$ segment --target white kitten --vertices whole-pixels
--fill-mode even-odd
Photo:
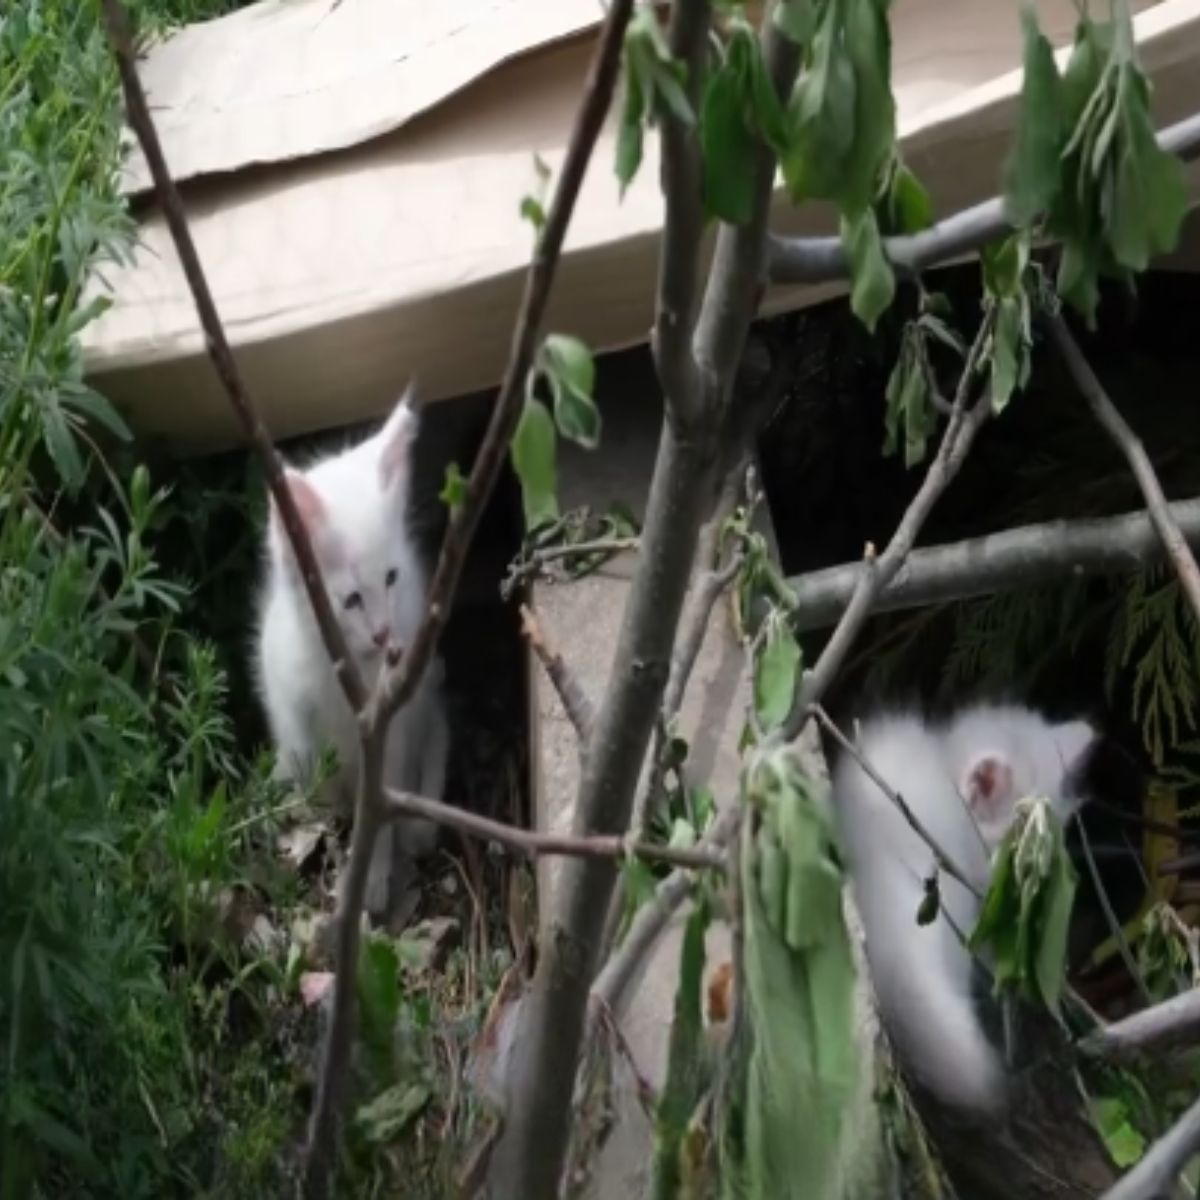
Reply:
[[[1002,1106],[1006,1084],[1002,1063],[980,1024],[971,996],[972,961],[950,922],[968,936],[978,916],[979,902],[967,889],[942,873],[940,891],[944,916],[923,927],[915,919],[933,863],[933,854],[892,803],[849,755],[843,755],[834,773],[833,799],[865,932],[872,981],[889,1030],[902,1055],[923,1081],[949,1103],[985,1112]],[[991,854],[1013,821],[1017,801],[1032,794],[1047,797],[1063,821],[1081,804],[1070,776],[1098,735],[1083,720],[1054,725],[1023,706],[980,705],[965,709],[941,725],[931,725],[910,712],[880,716],[862,724],[859,747],[864,757],[904,799],[938,844],[981,892],[988,884]]]
[[[418,419],[409,404],[410,388],[377,434],[342,452],[321,459],[302,471],[287,467],[286,480],[313,545],[339,625],[368,688],[375,683],[389,647],[404,647],[415,633],[425,607],[427,582],[407,525],[413,444]],[[352,804],[359,752],[356,722],[327,657],[290,545],[272,502],[267,539],[267,570],[261,597],[257,660],[259,689],[278,755],[277,772],[283,778],[300,781],[311,771],[323,747],[333,745],[340,763],[330,799]],[[442,667],[435,659],[416,693],[391,722],[385,753],[384,785],[442,799],[450,737],[441,696]],[[367,906],[374,916],[388,910],[394,868],[405,856],[427,853],[436,842],[436,829],[426,821],[410,820],[385,827],[378,838],[368,877]]]

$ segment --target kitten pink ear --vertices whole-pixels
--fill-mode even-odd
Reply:
[[[317,533],[324,521],[325,507],[320,495],[303,474],[291,468],[285,468],[285,482],[297,507],[301,519],[310,537]],[[278,534],[282,536],[281,520],[276,505],[272,500],[271,509],[272,520]]]
[[[992,822],[1003,818],[1015,803],[1013,775],[1011,765],[1007,758],[995,752],[987,752],[976,757],[969,765],[963,778],[962,793],[972,813],[981,821]]]
[[[1068,772],[1078,765],[1097,738],[1096,730],[1085,721],[1077,720],[1052,726],[1052,732],[1064,770]]]
[[[379,435],[381,450],[379,465],[381,486],[389,490],[405,473],[409,465],[411,448],[417,432],[418,418],[412,404],[416,386],[411,380]]]

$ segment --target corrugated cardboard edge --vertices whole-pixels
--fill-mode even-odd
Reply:
[[[597,27],[603,14],[598,0],[473,0],[451,4],[427,0],[266,0],[226,16],[184,28],[151,48],[138,67],[172,173],[178,182],[321,154],[349,147],[397,130],[504,63]],[[144,157],[128,129],[120,189],[131,196],[151,191],[152,183]]]
[[[495,385],[505,362],[528,249],[515,240],[491,261],[488,272],[446,282],[445,289],[394,296],[372,295],[362,303],[340,297],[341,311],[324,304],[320,321],[301,329],[268,328],[262,321],[235,331],[240,359],[278,437],[374,417],[386,407],[398,385],[415,372],[423,398],[437,399]],[[549,327],[577,332],[601,352],[643,342],[650,327],[661,205],[657,192],[656,139],[649,139],[641,177],[621,209],[611,212],[585,189],[583,222],[574,230],[551,305]],[[225,400],[203,358],[199,330],[176,334],[169,345],[110,344],[104,348],[107,368],[96,379],[143,430],[160,433],[179,446],[202,451],[229,444],[237,437]],[[901,117],[901,139],[906,157],[933,187],[941,214],[953,212],[994,193],[1014,122],[1021,72],[1013,70],[947,102]],[[1156,118],[1165,124],[1195,111],[1199,85],[1194,68],[1200,60],[1200,0],[1171,0],[1138,16],[1136,24],[1144,64],[1155,81]],[[829,232],[830,214],[817,205],[795,209],[781,192],[773,202],[772,227],[785,235]],[[806,306],[844,289],[829,287],[772,289],[763,307],[764,315]],[[600,170],[611,160],[611,142],[602,142],[596,153]]]

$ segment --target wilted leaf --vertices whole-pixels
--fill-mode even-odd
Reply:
[[[786,617],[776,608],[769,614],[755,662],[754,677],[754,700],[756,713],[764,729],[770,729],[781,724],[790,713],[796,694],[801,658],[801,650]]]
[[[728,62],[710,77],[705,90],[702,107],[701,138],[704,167],[704,196],[708,211],[729,224],[741,225],[749,221],[753,206],[755,171],[755,145],[743,118],[742,90],[739,82]]]
[[[873,332],[879,317],[890,306],[895,290],[894,275],[885,255],[875,215],[869,208],[852,217],[843,217],[841,223],[841,237],[850,267],[851,279],[851,308],[867,328]]]
[[[1059,187],[1060,158],[1064,143],[1062,89],[1052,46],[1039,29],[1035,9],[1028,4],[1021,10],[1024,36],[1024,73],[1016,145],[1008,166],[1005,202],[1007,216],[1014,226],[1023,227],[1050,209]]]

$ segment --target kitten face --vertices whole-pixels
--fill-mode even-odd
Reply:
[[[371,668],[379,663],[388,649],[398,648],[411,622],[413,587],[422,587],[405,525],[410,471],[410,453],[417,423],[405,396],[377,435],[341,454],[323,460],[305,472],[288,469],[285,477],[317,557],[336,617],[354,659]],[[280,566],[292,566],[291,549],[283,535],[278,516],[272,504],[271,551]],[[303,587],[294,570],[289,572],[294,587]]]

